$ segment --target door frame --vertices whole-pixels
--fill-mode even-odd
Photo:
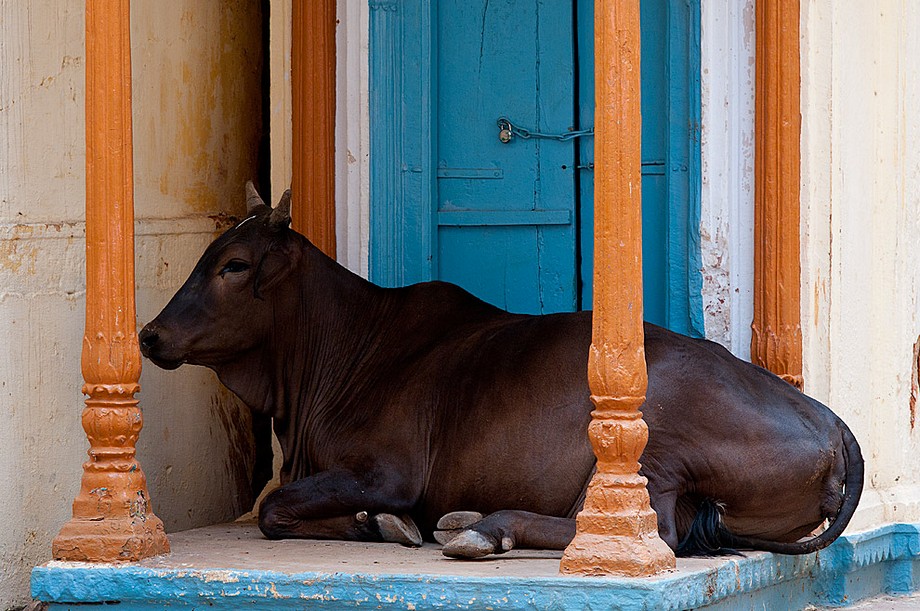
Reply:
[[[437,201],[436,148],[437,136],[434,104],[437,97],[437,65],[435,32],[436,4],[427,0],[370,0],[369,37],[370,166],[370,184],[369,279],[377,284],[393,287],[431,280],[437,267],[435,243],[436,207],[421,203]]]

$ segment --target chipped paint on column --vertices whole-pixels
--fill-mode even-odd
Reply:
[[[706,338],[720,343],[741,358],[750,359],[753,275],[753,180],[754,0],[702,0],[701,5],[702,192],[700,232],[703,286],[702,290]]]
[[[6,424],[0,430],[0,478],[18,492],[0,497],[0,609],[25,603],[29,568],[50,558],[51,538],[69,516],[86,454],[86,440],[80,429],[80,353],[85,295],[84,258],[84,95],[83,2],[0,2],[0,266],[0,325],[6,332],[0,358],[0,409]],[[259,126],[250,121],[258,112],[259,19],[257,2],[200,3],[195,0],[171,0],[157,4],[134,2],[132,8],[135,172],[137,320],[150,321],[176,290],[222,223],[218,215],[242,212],[242,183],[254,175]],[[222,390],[210,371],[184,367],[172,373],[145,366],[141,376],[144,429],[138,444],[156,510],[169,532],[229,519],[248,509],[249,489],[239,490],[249,462],[248,412]],[[209,412],[212,401],[235,426],[229,433]]]
[[[920,56],[920,4],[895,0],[873,3],[833,3],[802,1],[802,240],[802,279],[803,363],[807,392],[832,407],[855,432],[867,461],[866,488],[850,530],[862,529],[888,521],[920,520],[920,433],[910,425],[910,399],[914,344],[920,335],[920,153],[920,118],[915,107],[920,95],[920,70],[913,59]]]

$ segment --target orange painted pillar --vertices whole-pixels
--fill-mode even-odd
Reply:
[[[800,142],[801,125],[800,104],[799,0],[756,0],[755,134],[755,187],[754,312],[751,353],[753,362],[772,371],[799,389],[803,388],[800,295]]]
[[[151,511],[145,476],[135,456],[135,445],[142,426],[142,417],[135,394],[139,389],[141,358],[137,341],[134,289],[134,234],[129,0],[86,0],[86,322],[82,353],[83,391],[88,397],[81,421],[90,443],[89,460],[85,463],[81,489],[73,504],[73,516],[53,542],[53,557],[59,560],[96,561],[132,561],[170,551],[162,522]]]
[[[336,0],[292,0],[292,41],[291,64],[292,96],[292,213],[294,229],[305,235],[328,256],[336,258],[335,213],[335,82],[336,48],[335,44]]]
[[[645,478],[639,475],[639,459],[648,439],[648,430],[639,410],[645,399],[647,376],[644,348],[641,251],[641,115],[640,92],[640,23],[639,0],[595,0],[595,82],[596,86],[595,177],[595,245],[593,334],[588,363],[589,384],[595,408],[588,433],[597,458],[597,471],[589,486],[583,511],[577,515],[577,534],[562,558],[561,571],[565,574],[647,576],[675,566],[674,554],[658,535],[656,513],[651,509]]]

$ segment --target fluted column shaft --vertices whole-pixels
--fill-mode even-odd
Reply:
[[[293,228],[305,235],[328,256],[336,258],[335,211],[335,157],[336,47],[335,43],[336,11],[336,0],[294,0],[292,8],[292,44],[291,67],[292,105],[292,206]]]
[[[135,320],[134,234],[129,0],[86,0],[86,320],[81,363],[87,398],[81,421],[90,443],[79,493],[73,504],[73,516],[53,542],[53,557],[62,560],[101,561],[135,560],[170,551],[162,523],[151,511],[145,476],[135,456],[135,445],[142,426],[142,417],[136,397],[141,367]]]
[[[801,390],[803,385],[800,295],[800,146],[801,123],[800,106],[799,0],[756,0],[755,125],[754,311],[751,352],[753,362],[772,371]]]
[[[594,289],[593,335],[588,364],[588,377],[594,408],[588,434],[597,458],[597,471],[589,486],[584,507],[577,517],[577,534],[562,558],[561,571],[568,574],[642,576],[650,575],[675,566],[674,555],[658,535],[656,515],[651,508],[645,478],[639,475],[639,458],[648,440],[648,430],[639,410],[646,397],[647,377],[644,348],[641,254],[641,133],[639,0],[595,0],[595,81],[596,87]]]

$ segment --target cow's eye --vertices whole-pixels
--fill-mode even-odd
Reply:
[[[234,274],[243,272],[249,269],[250,265],[243,261],[234,259],[226,263],[219,273],[222,278],[226,274]]]

